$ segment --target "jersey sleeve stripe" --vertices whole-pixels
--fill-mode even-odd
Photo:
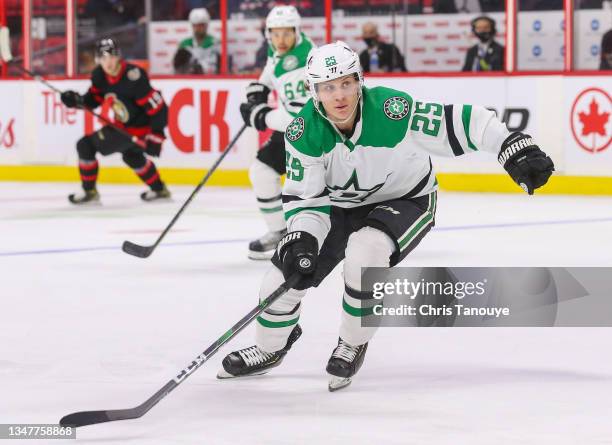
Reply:
[[[301,207],[290,210],[285,212],[285,220],[287,220],[298,213],[302,212],[303,211],[313,211],[323,213],[329,215],[330,215],[331,211],[331,206],[321,206],[319,207]]]
[[[462,118],[463,128],[467,139],[468,147],[476,152],[477,150],[476,146],[473,143],[470,137],[470,127],[472,111],[472,105],[463,105],[462,110]]]
[[[296,201],[300,201],[304,200],[304,199],[294,195],[282,195],[282,200],[283,204],[284,204]]]
[[[293,195],[283,194],[282,197],[282,202],[285,203],[289,203],[295,201],[303,201],[305,198],[301,198],[301,197]],[[325,189],[320,193],[312,198],[307,198],[305,199],[314,199],[321,198],[325,197],[329,195],[329,190]]]
[[[465,153],[458,140],[454,130],[453,115],[453,105],[445,105],[444,108],[445,120],[448,140],[453,152],[455,156],[461,156]]]
[[[279,195],[269,198],[260,198],[258,197],[256,198],[258,202],[263,203],[268,203],[277,201],[281,199],[281,195]]]

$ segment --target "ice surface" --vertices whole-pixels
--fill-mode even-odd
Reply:
[[[249,190],[205,188],[158,250],[147,260],[130,257],[119,251],[124,239],[150,245],[192,189],[173,187],[174,203],[142,204],[138,197],[141,187],[100,185],[103,207],[75,208],[65,200],[75,184],[0,184],[0,423],[56,423],[65,414],[79,410],[126,408],[143,402],[255,305],[260,280],[269,263],[247,260],[247,242],[265,232]],[[282,365],[267,376],[221,382],[214,378],[224,354],[253,343],[253,327],[248,328],[142,419],[85,427],[78,431],[79,442],[97,444],[479,444],[612,444],[610,395],[612,390],[611,330],[599,328],[381,329],[371,343],[364,366],[349,389],[329,394],[324,366],[337,340],[342,286],[339,268],[304,300],[301,322],[304,334]],[[436,227],[402,265],[467,265],[612,266],[612,202],[611,198],[440,193]]]

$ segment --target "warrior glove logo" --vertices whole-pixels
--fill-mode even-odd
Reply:
[[[289,141],[294,142],[299,139],[302,135],[304,131],[304,120],[302,117],[298,117],[292,121],[289,125],[286,130],[286,136]]]
[[[383,107],[385,115],[389,118],[393,120],[400,120],[406,117],[409,111],[409,103],[404,97],[395,96],[386,100]]]
[[[301,269],[305,271],[310,269],[312,265],[312,261],[308,258],[302,257],[304,258],[300,258],[299,263],[300,270]]]

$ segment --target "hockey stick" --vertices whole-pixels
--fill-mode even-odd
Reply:
[[[86,107],[80,108],[88,112],[130,139],[134,143],[144,149],[146,145],[145,141],[129,133],[122,128],[116,125],[116,123]],[[4,62],[9,63],[13,58],[10,46],[10,39],[8,27],[0,27],[0,57]],[[53,91],[61,95],[63,91],[54,86],[41,76],[27,69],[20,65],[12,65],[15,67]]]
[[[167,383],[145,402],[133,408],[128,409],[87,411],[77,412],[64,416],[59,422],[61,426],[66,427],[70,426],[77,427],[113,421],[140,418],[185,380],[190,375],[218,351],[220,347],[228,342],[247,326],[259,315],[290,289],[295,286],[300,279],[300,274],[295,274],[277,288],[272,294],[262,301],[198,356],[174,378]]]
[[[122,250],[126,253],[141,258],[146,258],[150,256],[173,226],[185,209],[188,206],[195,196],[205,184],[224,158],[230,151],[246,128],[246,124],[242,126],[242,127],[234,137],[217,160],[208,171],[200,183],[196,187],[180,209],[160,235],[153,245],[147,246],[139,245],[129,241],[123,241]]]

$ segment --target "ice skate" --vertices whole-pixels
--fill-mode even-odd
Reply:
[[[280,365],[286,354],[301,335],[302,331],[299,325],[296,325],[290,334],[284,349],[271,353],[262,350],[256,345],[233,352],[227,355],[222,362],[223,369],[218,372],[217,378],[224,379],[265,374],[271,369]]]
[[[148,202],[162,200],[166,200],[171,198],[171,194],[164,184],[163,189],[158,191],[150,190],[143,192],[140,196],[142,200]]]
[[[352,378],[359,370],[364,360],[368,343],[357,346],[353,346],[347,343],[339,337],[338,345],[334,350],[328,362],[326,370],[330,375],[328,388],[331,392],[336,391],[350,385]]]
[[[87,204],[89,205],[96,204],[100,204],[100,196],[95,188],[90,190],[84,190],[81,192],[69,195],[68,198],[71,203],[77,205],[83,205]]]

